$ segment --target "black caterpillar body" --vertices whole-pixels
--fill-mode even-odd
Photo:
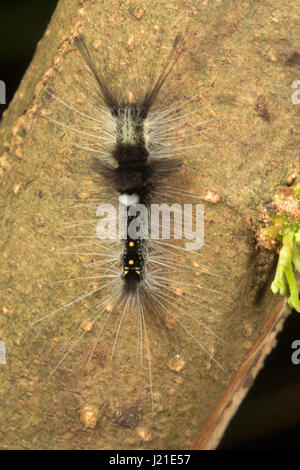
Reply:
[[[112,157],[118,165],[114,168],[104,163],[98,159],[94,158],[92,166],[93,170],[110,183],[120,196],[120,202],[128,209],[137,204],[142,204],[149,208],[152,200],[151,195],[156,188],[156,184],[167,178],[181,167],[181,159],[170,160],[166,158],[154,159],[147,147],[147,116],[165,80],[178,59],[178,55],[174,60],[174,54],[180,40],[180,36],[176,37],[167,65],[157,80],[147,92],[140,103],[129,103],[118,102],[102,78],[102,73],[95,66],[84,39],[81,35],[76,40],[76,44],[87,64],[90,68],[99,86],[99,95],[110,110],[111,116],[115,120],[116,132],[116,141],[112,153]],[[121,258],[122,262],[122,269],[121,278],[125,281],[124,292],[134,292],[140,282],[144,280],[147,254],[147,241],[143,238],[135,240],[128,236],[124,241]],[[127,225],[132,221],[132,217],[128,217]]]

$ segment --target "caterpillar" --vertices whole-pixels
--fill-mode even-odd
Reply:
[[[58,284],[76,286],[83,284],[83,291],[32,322],[33,326],[41,326],[53,320],[53,337],[61,327],[63,340],[59,337],[60,349],[55,342],[50,354],[56,359],[50,373],[51,380],[63,370],[72,370],[75,376],[88,370],[92,381],[109,387],[109,394],[119,402],[128,402],[128,397],[150,397],[152,414],[158,407],[158,396],[153,385],[153,369],[157,375],[167,360],[169,371],[180,372],[186,363],[183,342],[188,340],[190,356],[204,354],[208,368],[213,364],[222,371],[223,367],[212,344],[223,344],[222,337],[209,326],[220,313],[214,305],[224,294],[217,291],[217,275],[207,266],[201,264],[202,250],[188,248],[182,241],[181,230],[176,224],[176,216],[183,218],[183,206],[202,202],[198,195],[189,190],[189,162],[182,157],[186,152],[196,151],[204,145],[202,138],[207,120],[202,117],[203,106],[199,105],[199,92],[177,105],[175,96],[178,91],[176,85],[168,88],[168,82],[172,74],[176,84],[180,59],[185,53],[184,34],[188,30],[175,23],[172,38],[167,48],[164,43],[164,28],[154,28],[155,42],[149,39],[150,57],[146,54],[137,60],[132,57],[132,43],[145,44],[145,38],[139,29],[133,37],[125,29],[110,29],[119,45],[117,47],[110,36],[88,45],[85,35],[76,33],[72,39],[65,63],[59,66],[57,74],[45,89],[39,114],[55,129],[58,152],[65,155],[75,194],[73,221],[65,225],[66,233],[61,236],[63,243],[71,239],[73,243],[59,251],[71,261],[62,261],[63,267],[74,264],[74,255],[81,263],[78,276],[63,280],[58,278],[58,268],[54,274],[55,298]],[[109,203],[114,209],[119,207],[127,213],[125,232],[130,235],[116,240],[114,229],[112,238],[102,239],[99,235],[103,227],[98,218]],[[134,225],[139,207],[152,208],[156,203],[172,206],[174,219],[168,228],[166,222],[153,224],[149,238],[144,233],[149,214]],[[109,372],[107,352],[110,348],[114,364],[117,350],[122,365]],[[196,221],[194,214],[188,213],[184,220],[191,223],[185,233],[190,242]],[[152,237],[152,230],[173,231],[174,240]],[[113,211],[105,223],[120,230],[122,223]],[[128,230],[133,227],[141,229],[136,237]],[[81,218],[89,209],[95,214],[90,218]],[[76,54],[80,67],[74,69],[73,58]],[[140,363],[142,375],[132,373]],[[87,359],[83,367],[82,358],[87,350]],[[172,354],[164,355],[164,349],[172,349]],[[113,46],[118,55],[109,54]],[[95,58],[96,51],[101,51],[100,58]],[[69,95],[69,100],[63,97],[64,92]],[[143,376],[144,371],[148,377],[146,383]],[[75,318],[78,326],[72,327]],[[73,93],[74,103],[69,101]],[[87,276],[81,273],[86,268]],[[75,72],[66,74],[67,69]],[[131,339],[132,347],[127,347]]]

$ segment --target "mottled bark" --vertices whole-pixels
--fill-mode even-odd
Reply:
[[[273,345],[285,317],[280,299],[272,294],[269,287],[274,271],[274,253],[258,251],[255,241],[255,228],[259,218],[261,204],[273,195],[277,186],[283,184],[291,169],[299,171],[296,118],[297,106],[292,104],[292,82],[299,78],[299,39],[297,1],[242,1],[183,2],[175,0],[171,6],[183,23],[189,14],[191,22],[181,71],[170,78],[170,89],[174,89],[179,78],[183,101],[205,88],[201,101],[213,119],[212,129],[208,134],[209,147],[191,152],[192,160],[187,163],[199,194],[206,194],[210,188],[220,195],[220,200],[206,205],[205,237],[208,244],[204,259],[205,266],[220,276],[210,284],[219,291],[216,308],[221,314],[208,313],[208,324],[227,344],[207,338],[207,349],[225,367],[223,373],[204,353],[200,358],[192,341],[184,349],[185,366],[178,372],[167,366],[175,350],[167,343],[154,345],[153,376],[155,412],[153,417],[148,397],[135,388],[135,375],[129,363],[109,373],[109,333],[99,354],[98,367],[84,368],[79,362],[81,351],[75,348],[75,359],[47,380],[49,370],[47,350],[53,348],[62,331],[71,331],[72,312],[61,316],[56,338],[55,322],[36,336],[29,326],[31,322],[80,294],[74,284],[63,290],[50,282],[81,275],[70,259],[63,262],[55,250],[60,243],[59,224],[66,219],[66,198],[72,197],[74,174],[76,155],[65,147],[62,131],[36,115],[36,110],[48,109],[43,90],[56,82],[56,77],[68,61],[68,55],[72,49],[71,39],[81,27],[85,28],[90,41],[97,40],[99,20],[103,25],[108,11],[123,25],[137,20],[147,34],[161,18],[166,18],[166,5],[163,1],[123,2],[84,0],[61,0],[9,109],[4,114],[0,127],[1,227],[1,300],[0,337],[7,347],[7,365],[0,365],[0,395],[1,399],[0,440],[2,448],[110,448],[115,449],[158,448],[215,448],[228,422],[251,385],[256,374]],[[132,332],[125,326],[122,356],[132,349]],[[66,122],[66,109],[57,107],[61,122]],[[76,91],[70,86],[65,101],[72,100]],[[73,59],[70,59],[70,82],[74,79]],[[173,31],[166,29],[166,40],[172,38]],[[74,66],[83,67],[77,55]]]

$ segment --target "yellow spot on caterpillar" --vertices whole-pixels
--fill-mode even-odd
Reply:
[[[130,241],[132,242],[129,242],[129,246],[132,247],[134,246],[134,242]]]
[[[136,273],[140,275],[140,271],[138,270],[136,270]]]
[[[129,260],[129,265],[133,265],[134,263],[134,261],[133,260]]]

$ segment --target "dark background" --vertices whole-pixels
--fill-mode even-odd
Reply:
[[[295,339],[300,339],[300,315],[294,312],[288,319],[282,332],[278,338],[278,344],[266,361],[265,366],[258,376],[253,386],[233,419],[222,440],[219,448],[224,449],[300,449],[300,365],[293,365],[291,361],[292,350],[291,345]],[[18,0],[7,2],[1,0],[0,30],[0,79],[6,83],[7,103],[11,100],[33,56],[36,44],[46,29],[58,0]],[[0,118],[6,106],[0,104]]]

